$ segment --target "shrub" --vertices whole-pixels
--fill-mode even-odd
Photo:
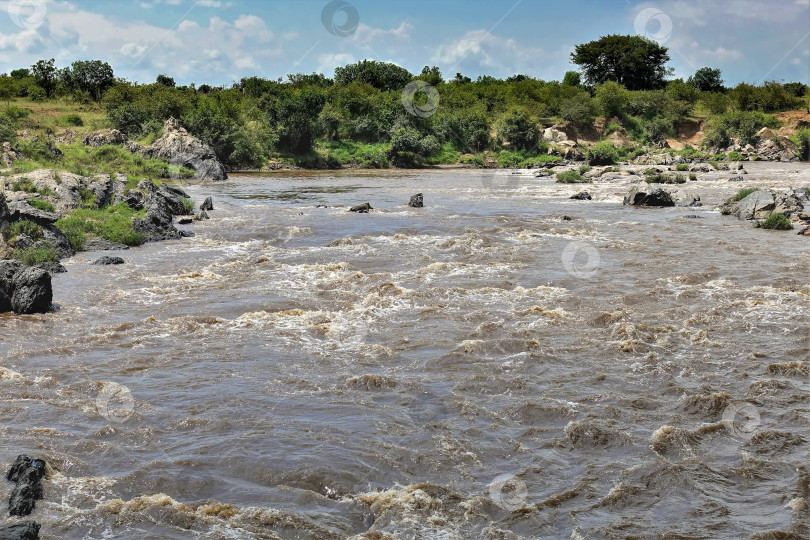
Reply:
[[[741,153],[734,151],[727,153],[727,159],[730,161],[743,161],[744,159],[743,155]]]
[[[794,143],[797,145],[797,155],[801,160],[810,161],[810,128],[798,128],[796,135],[792,138]]]
[[[53,204],[43,200],[34,198],[28,200],[28,204],[33,207],[47,212],[55,212],[55,208]]]
[[[539,131],[534,121],[528,115],[512,109],[499,123],[497,132],[499,137],[509,143],[510,150],[530,150],[538,146],[539,138]]]
[[[65,122],[70,125],[78,127],[85,125],[82,119],[79,115],[75,114],[70,114],[65,117]]]
[[[623,117],[626,112],[626,108],[630,98],[630,94],[624,86],[612,81],[608,81],[600,85],[596,88],[596,98],[600,105],[604,114],[607,118],[614,117]]]
[[[35,223],[28,220],[21,220],[12,223],[9,230],[9,239],[13,239],[22,234],[24,234],[35,240],[41,239],[43,235],[41,227]]]
[[[15,181],[11,184],[10,191],[23,191],[29,193],[37,193],[37,190],[33,183],[29,178],[24,178]]]
[[[583,178],[579,172],[572,170],[556,174],[556,181],[559,183],[588,183],[591,181]]]
[[[615,147],[611,144],[607,142],[603,142],[595,145],[587,151],[586,159],[590,165],[611,165],[615,163],[617,153]]]
[[[193,214],[195,209],[195,206],[194,201],[188,198],[184,198],[182,201],[183,208],[185,214]],[[339,162],[338,165],[339,167]]]
[[[583,175],[593,169],[588,165],[583,165],[579,167],[579,174]]]
[[[33,266],[45,263],[58,262],[59,259],[54,245],[49,242],[44,242],[40,245],[21,250],[17,249],[13,250],[11,256],[28,266]]]
[[[694,173],[689,173],[689,180],[692,181],[697,181],[697,175]]]
[[[676,170],[679,171],[688,171],[689,167],[687,164],[679,164],[677,165],[676,166]]]
[[[92,191],[83,186],[79,186],[79,193],[82,205],[83,208],[90,209],[94,209],[98,206],[96,194]]]
[[[771,213],[765,221],[757,221],[756,227],[765,229],[780,230],[787,230],[794,229],[788,217],[781,213]]]

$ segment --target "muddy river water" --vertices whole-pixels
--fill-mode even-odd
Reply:
[[[743,538],[782,531],[810,538],[810,242],[792,232],[766,231],[722,215],[713,207],[741,187],[719,171],[687,186],[707,203],[701,208],[639,209],[621,205],[627,181],[587,184],[594,201],[568,200],[581,188],[522,173],[466,171],[284,173],[233,176],[228,182],[185,186],[196,201],[213,196],[212,219],[188,227],[197,237],[148,245],[119,253],[127,264],[111,267],[90,265],[101,253],[80,253],[53,279],[57,312],[42,316],[0,316],[0,459],[6,468],[19,452],[47,459],[54,468],[33,517],[42,523],[42,538],[448,539],[593,538]],[[810,186],[806,164],[752,164],[743,184],[782,188]],[[424,192],[425,208],[415,209],[404,204],[413,193]],[[375,212],[351,214],[345,206],[370,201]],[[5,501],[12,486],[3,482],[0,495]]]

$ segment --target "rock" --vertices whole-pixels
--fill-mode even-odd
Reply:
[[[797,218],[803,221],[810,221],[810,213],[802,212],[800,213],[798,213]]]
[[[35,506],[35,501],[42,498],[42,480],[46,474],[47,466],[45,461],[41,459],[33,459],[25,455],[19,455],[14,462],[7,474],[7,480],[17,483],[9,499],[9,513],[14,516],[27,516],[32,512]]]
[[[15,249],[26,250],[34,246],[35,242],[31,237],[23,233],[18,235],[14,241],[14,245]]]
[[[592,200],[592,196],[586,191],[582,191],[570,197],[570,199],[579,200]]]
[[[774,207],[773,211],[776,212],[781,213],[788,217],[794,214],[801,212],[804,208],[804,206],[800,199],[793,193],[784,193],[780,194],[777,194],[774,203]]]
[[[739,182],[744,181],[744,178],[741,176],[736,176],[729,178],[729,181],[732,182]]]
[[[802,229],[798,232],[798,235],[805,236],[809,236],[810,238],[810,226]]]
[[[184,204],[184,200],[189,198],[187,193],[181,189],[168,186],[163,184],[157,188],[156,196],[163,197],[168,204],[169,210],[173,215],[183,215],[187,212]]]
[[[125,264],[125,260],[120,257],[114,256],[103,256],[91,263],[93,265],[107,266],[105,265],[118,265]]]
[[[570,140],[567,134],[553,127],[549,127],[543,131],[543,139],[548,142],[557,143]]]
[[[7,206],[10,213],[10,220],[14,221],[25,220],[31,221],[39,225],[51,225],[59,219],[57,214],[38,209],[31,206],[25,201],[18,201]]]
[[[192,224],[194,220],[193,217],[183,217],[178,220],[178,224],[183,225],[187,225]]]
[[[676,205],[670,193],[658,187],[650,189],[648,186],[633,186],[625,196],[623,204],[637,206],[649,206],[666,207]]]
[[[114,129],[105,129],[89,133],[83,137],[82,141],[86,146],[96,147],[108,145],[122,145],[128,141],[127,136],[118,130]]]
[[[197,221],[207,220],[210,219],[206,211],[202,209],[199,213],[194,216],[194,220]]]
[[[179,236],[183,238],[191,238],[196,236],[196,234],[195,233],[190,231],[180,230],[179,232]]]
[[[226,180],[227,176],[224,167],[219,161],[211,147],[192,136],[173,118],[169,118],[164,125],[163,135],[153,143],[151,147],[142,152],[152,157],[164,160],[174,165],[193,169],[199,178],[203,180]]]
[[[200,210],[203,211],[213,211],[214,209],[212,199],[212,197],[208,196],[200,206]]]
[[[124,244],[111,241],[97,237],[90,237],[85,242],[85,251],[105,251],[128,250],[129,246]]]
[[[763,219],[768,217],[774,208],[774,199],[773,194],[769,191],[761,190],[750,194],[740,201],[721,206],[721,213],[734,215],[742,220]]]
[[[741,171],[745,170],[744,169],[744,167],[742,163],[738,163],[736,167],[736,170]]]
[[[53,295],[52,290],[51,277],[49,273],[39,268],[33,267],[23,270],[15,275],[13,281],[13,296],[11,297],[12,309],[16,314],[23,314],[46,313],[52,310],[52,301]]]
[[[128,206],[134,210],[138,211],[143,209],[145,202],[145,198],[144,194],[138,191],[131,190],[128,194],[123,197],[121,202],[125,202]]]
[[[44,241],[48,242],[56,249],[57,255],[60,259],[75,256],[75,251],[64,233],[54,225],[49,225],[47,226],[41,227]]]
[[[367,213],[374,208],[367,202],[360,205],[354,206],[350,208],[351,213],[352,212],[363,213]]]
[[[574,219],[567,215],[563,215],[561,218],[562,221],[572,221],[570,220]]]
[[[423,197],[423,193],[419,193],[412,196],[411,197],[408,204],[409,207],[417,208],[421,208],[424,206]]]
[[[766,127],[765,127],[758,131],[757,135],[760,140],[768,140],[773,139],[776,135],[772,130]]]
[[[0,146],[0,165],[5,167],[9,167],[16,161],[23,159],[24,156],[8,142],[3,142]]]
[[[685,207],[693,207],[702,206],[700,196],[683,190],[677,190],[671,194],[675,202],[676,206]]]
[[[39,537],[40,524],[33,521],[25,521],[1,527],[0,528],[0,540],[39,540],[40,536]]]
[[[50,274],[67,273],[67,269],[59,262],[51,262],[47,263],[41,263],[35,267],[42,269]]]
[[[699,219],[702,217],[694,214],[690,214],[690,215],[683,216],[688,219]]]
[[[173,210],[177,210],[177,198],[170,205],[170,200],[166,195],[172,193],[177,196],[176,190],[160,189],[150,181],[144,180],[138,184],[138,188],[147,195],[146,210],[146,218],[133,218],[133,228],[142,234],[146,241],[154,241],[179,238],[180,234],[173,224]]]

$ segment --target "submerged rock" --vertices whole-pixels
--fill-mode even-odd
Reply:
[[[1,527],[0,528],[0,540],[39,540],[40,523],[32,521],[25,521]]]
[[[90,237],[85,242],[85,251],[106,251],[127,250],[131,248],[128,245],[111,241],[97,237]]]
[[[9,499],[9,513],[14,516],[27,516],[34,510],[36,500],[42,499],[42,480],[45,476],[47,467],[46,462],[41,459],[33,459],[26,455],[18,455],[7,474],[7,480],[17,483]]]
[[[201,221],[210,219],[210,218],[205,210],[201,210],[199,213],[194,216],[194,220],[197,221]]]
[[[209,195],[199,207],[201,211],[213,211],[214,209],[212,199]]]
[[[586,191],[582,191],[570,197],[570,199],[577,200],[592,200],[592,196]]]
[[[120,257],[110,256],[103,256],[91,263],[93,265],[100,265],[104,266],[109,265],[120,265],[125,263],[124,259]]]
[[[412,196],[411,197],[408,204],[409,207],[420,208],[424,206],[423,195],[421,192]]]
[[[371,210],[373,209],[369,202],[367,202],[360,205],[354,206],[350,208],[351,213],[352,212],[363,213],[367,213]]]

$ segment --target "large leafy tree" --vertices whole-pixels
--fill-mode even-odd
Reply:
[[[723,90],[723,82],[720,69],[713,69],[708,67],[704,67],[697,70],[693,76],[689,77],[687,83],[704,92],[717,92]]]
[[[36,84],[42,88],[45,92],[47,97],[51,97],[57,85],[59,72],[55,65],[55,59],[46,60],[40,60],[31,67],[31,74],[34,76]]]
[[[335,84],[344,86],[356,81],[366,83],[381,91],[401,90],[413,79],[413,75],[407,70],[395,64],[379,62],[372,60],[363,60],[354,64],[336,68],[335,73]]]
[[[596,85],[611,81],[621,84],[629,90],[648,90],[662,88],[665,84],[665,77],[672,72],[665,65],[670,59],[668,49],[651,40],[641,36],[621,35],[608,35],[597,40],[576,46],[571,56],[572,63],[580,66],[589,84]]]
[[[277,128],[279,135],[279,142],[289,150],[297,154],[304,154],[311,150],[316,133],[316,122],[326,102],[325,94],[311,90],[307,90],[294,95],[284,95],[279,99],[268,104],[268,119],[271,125]]]
[[[100,101],[107,89],[113,86],[115,81],[113,69],[107,62],[103,62],[99,60],[92,60],[90,61],[77,61],[72,63],[71,67],[62,71],[62,78],[66,87],[73,91],[79,91],[86,92],[94,101]]]

